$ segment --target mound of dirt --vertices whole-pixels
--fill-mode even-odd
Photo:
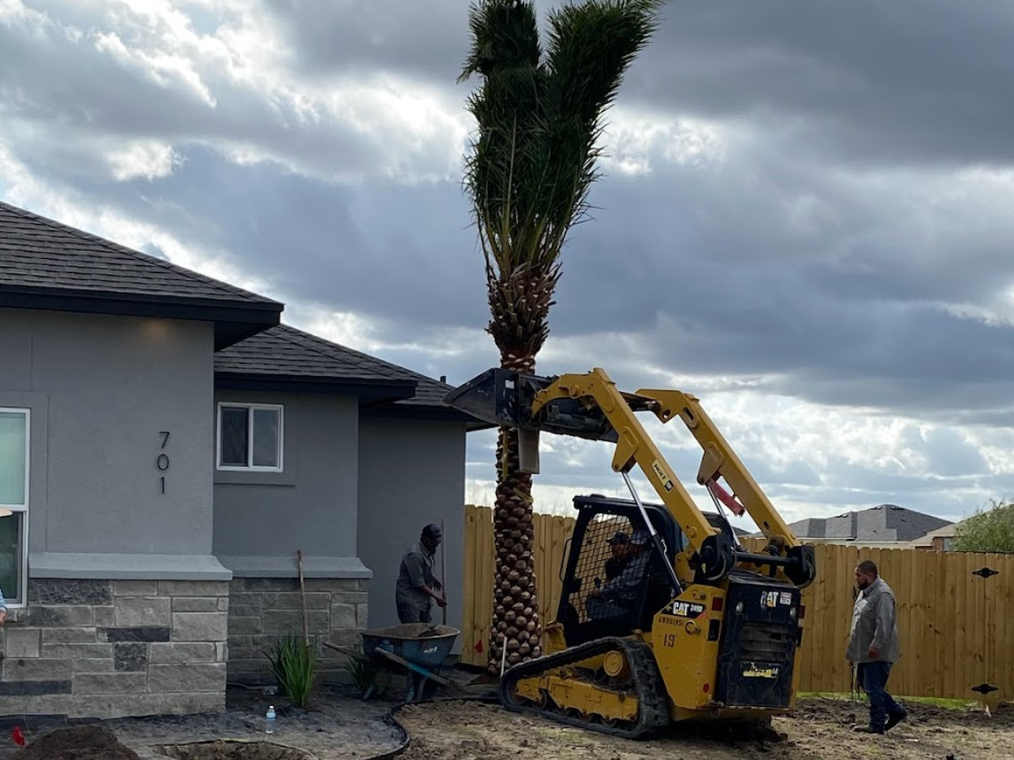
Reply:
[[[81,726],[55,730],[38,738],[26,746],[9,755],[7,760],[140,760],[139,755],[121,743],[109,729],[102,726]]]

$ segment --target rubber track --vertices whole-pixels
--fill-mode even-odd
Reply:
[[[634,739],[647,739],[656,735],[670,723],[667,695],[651,649],[647,644],[619,637],[610,637],[597,640],[511,667],[504,675],[499,686],[500,702],[511,711],[536,715],[566,724],[580,727],[611,735]],[[521,679],[540,676],[545,673],[614,650],[622,650],[631,666],[631,672],[639,705],[638,723],[631,728],[614,727],[562,714],[550,709],[544,709],[516,703],[510,696],[510,688]]]

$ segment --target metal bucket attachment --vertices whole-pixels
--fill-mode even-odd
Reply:
[[[495,368],[481,374],[447,394],[444,399],[445,403],[484,422],[500,426],[514,427],[522,424],[522,414],[519,409],[517,388],[518,372]]]
[[[553,384],[557,378],[523,374],[516,371],[495,368],[487,371],[452,391],[444,399],[445,403],[484,422],[504,427],[513,427],[533,431],[538,430],[564,435],[614,442],[618,440],[617,434],[598,408],[588,408],[577,399],[565,398],[556,399],[543,407],[537,417],[532,416],[531,408],[536,395]],[[538,440],[526,435],[522,442],[527,461],[532,462],[532,445]],[[534,461],[535,473],[538,467],[537,456]]]
[[[518,439],[519,465],[520,471],[527,474],[540,474],[539,443],[540,431],[523,428],[517,429]]]

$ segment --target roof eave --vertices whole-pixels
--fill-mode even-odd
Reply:
[[[361,405],[393,402],[413,398],[417,382],[409,380],[389,380],[355,379],[301,376],[267,373],[244,373],[215,370],[215,387],[220,390],[351,395],[357,396]]]
[[[30,309],[66,312],[213,322],[215,326],[215,350],[221,350],[279,324],[284,305],[273,301],[241,301],[134,294],[105,291],[81,291],[69,289],[0,286],[0,308]]]
[[[477,419],[465,413],[450,407],[425,404],[386,404],[381,406],[372,407],[363,411],[364,416],[376,418],[425,420],[464,423],[468,432],[495,428],[496,426]]]

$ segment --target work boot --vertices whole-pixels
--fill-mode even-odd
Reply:
[[[893,727],[907,718],[908,714],[906,710],[899,705],[898,710],[888,716],[888,719],[886,723],[885,730],[889,730]]]
[[[866,725],[857,725],[852,725],[851,730],[854,732],[876,734],[885,734],[885,729]]]

